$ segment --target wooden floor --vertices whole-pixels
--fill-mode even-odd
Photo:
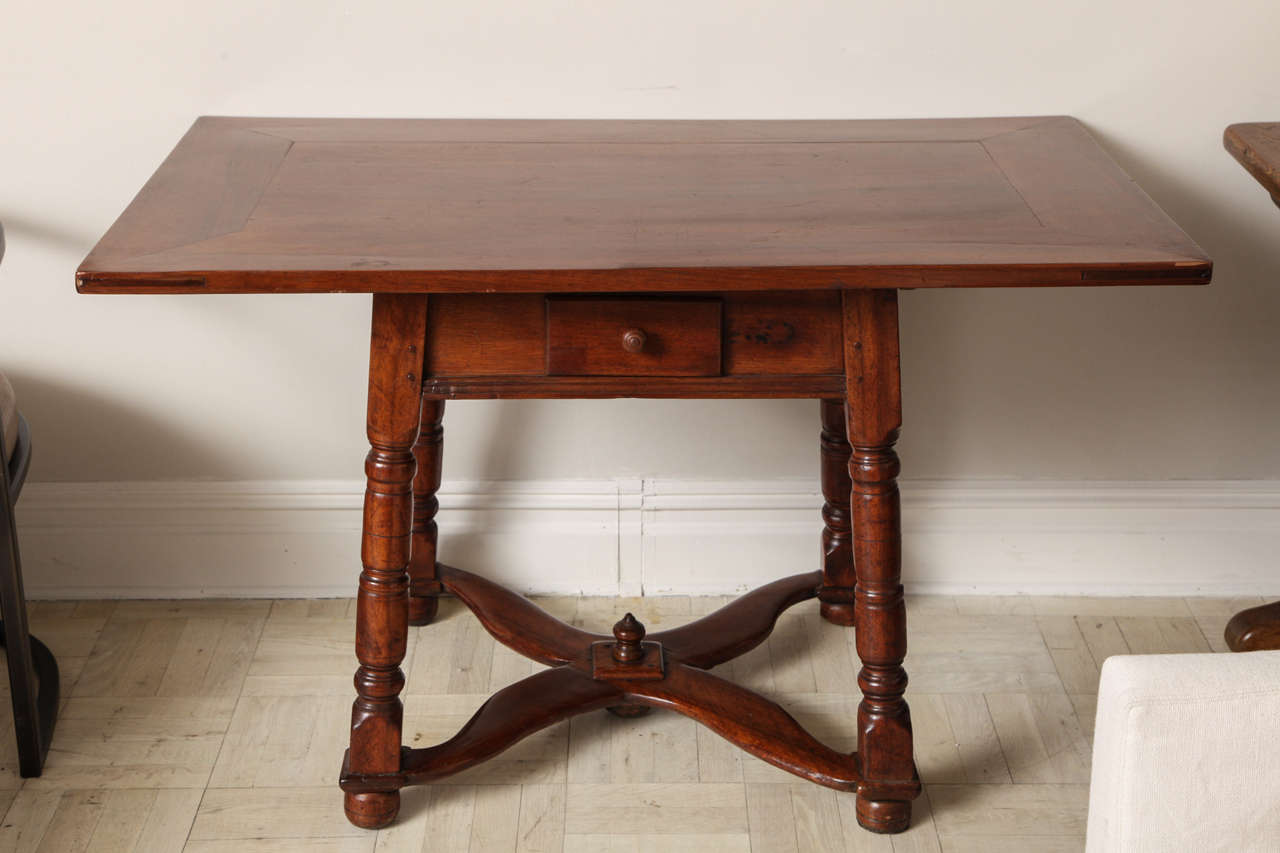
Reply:
[[[63,668],[65,701],[45,775],[25,782],[18,777],[11,730],[0,731],[0,851],[180,851],[251,853],[258,851],[564,851],[568,853],[695,853],[800,851],[936,851],[986,853],[1082,850],[1086,816],[1091,730],[1099,665],[1108,654],[1223,650],[1220,633],[1230,613],[1261,600],[926,597],[909,600],[911,701],[920,773],[926,784],[910,832],[890,839],[862,832],[854,822],[853,797],[800,781],[748,756],[681,716],[658,712],[630,721],[595,712],[531,737],[491,762],[436,785],[406,790],[399,823],[375,835],[347,824],[336,785],[353,693],[353,605],[347,600],[38,603],[32,606],[33,631],[53,648]],[[775,696],[820,737],[839,749],[852,750],[857,693],[851,631],[823,623],[811,601],[789,611],[768,643],[725,668],[731,677]],[[532,671],[533,665],[494,643],[457,602],[445,601],[437,625],[410,631],[405,740],[423,746],[452,735],[490,692]],[[724,603],[719,599],[675,597],[638,600],[552,598],[540,602],[559,617],[603,632],[629,607],[653,630],[682,622]]]

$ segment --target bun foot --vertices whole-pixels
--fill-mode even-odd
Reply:
[[[388,793],[345,793],[344,798],[344,807],[347,818],[354,825],[360,828],[374,830],[383,828],[391,824],[399,813],[401,794],[397,791]]]
[[[1280,649],[1280,601],[1248,609],[1235,614],[1229,622],[1225,630],[1224,635],[1229,648],[1234,652],[1239,652]]]
[[[853,603],[837,602],[824,602],[820,603],[820,615],[827,621],[840,626],[851,627],[855,624],[854,619],[854,607]]]
[[[906,830],[910,824],[911,806],[910,801],[880,800],[873,800],[858,796],[856,802],[856,815],[859,825],[872,832],[884,834],[900,833]]]
[[[408,624],[412,626],[424,626],[432,623],[437,615],[438,607],[438,596],[432,595],[430,596],[411,596],[409,600],[409,619]]]

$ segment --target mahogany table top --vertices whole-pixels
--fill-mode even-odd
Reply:
[[[1069,117],[831,121],[569,121],[307,119],[200,117],[83,263],[76,278],[85,292],[576,292],[1203,283],[1212,273],[1208,257],[1103,151],[1079,122]]]
[[[1280,204],[1280,122],[1244,123],[1229,125],[1224,134],[1224,144],[1227,149]]]

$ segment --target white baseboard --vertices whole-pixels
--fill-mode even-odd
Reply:
[[[1280,593],[1280,481],[1062,482],[904,481],[905,579],[911,591],[954,594],[1244,595]],[[818,565],[820,494],[810,481],[724,482],[651,480],[447,483],[440,495],[441,560],[474,570],[526,592],[605,595],[734,593]],[[351,481],[29,484],[17,509],[26,588],[31,598],[130,597],[320,597],[353,595],[357,576],[363,483]]]

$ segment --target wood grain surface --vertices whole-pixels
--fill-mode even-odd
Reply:
[[[1224,133],[1224,146],[1276,200],[1280,205],[1280,121],[1259,123],[1240,123],[1229,126]]]
[[[1067,117],[861,121],[579,121],[296,119],[204,117],[198,120],[84,262],[77,275],[85,292],[484,292],[697,291],[1204,282],[1211,272],[1206,256],[1105,153],[1078,121]]]
[[[714,299],[654,299],[564,297],[547,299],[547,375],[580,376],[718,376],[721,372],[721,303]]]

